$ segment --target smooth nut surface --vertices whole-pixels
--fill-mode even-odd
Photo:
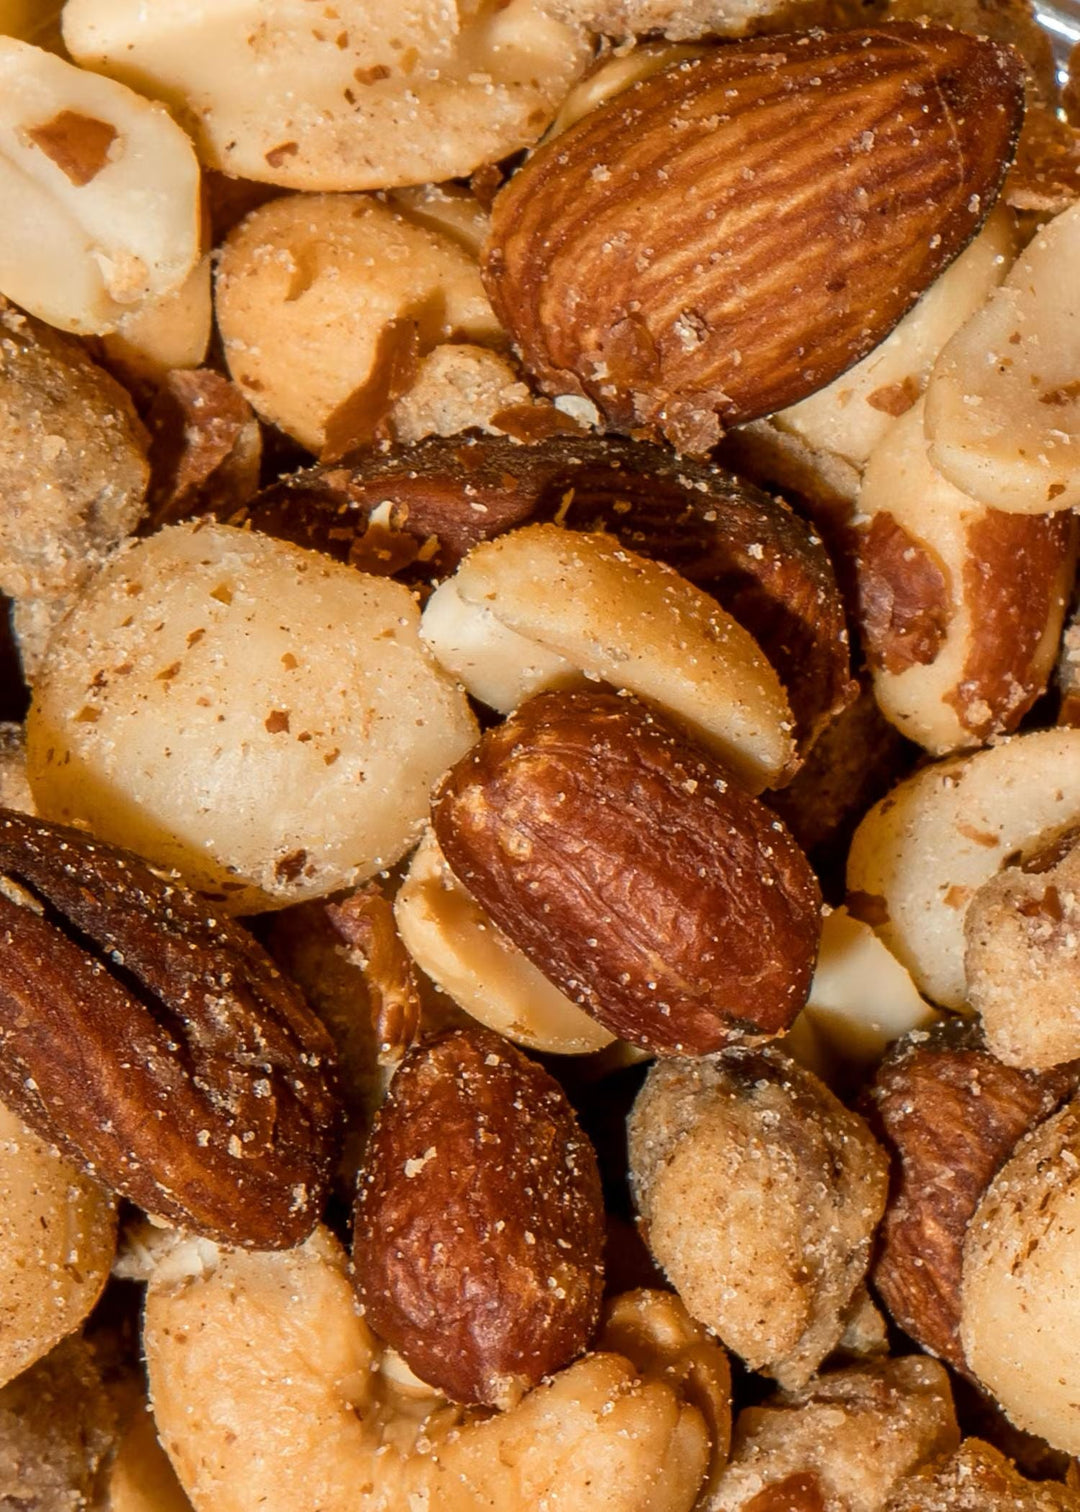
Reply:
[[[874,347],[975,233],[998,191],[1021,120],[1022,74],[1018,58],[1003,48],[942,28],[897,24],[869,30],[742,40],[662,71],[630,87],[535,153],[496,199],[484,273],[497,312],[518,341],[527,365],[549,392],[584,393],[620,429],[643,428],[694,454],[708,450],[729,426],[777,410],[822,387]]]
[[[298,1244],[317,1222],[328,1181],[337,1117],[332,1047],[324,1028],[250,935],[174,882],[166,881],[136,857],[62,827],[3,810],[0,814],[0,1042],[0,1085],[11,1108],[108,1188],[129,1196],[147,1211],[227,1242],[270,1248]]]
[[[450,867],[507,936],[564,992],[614,1033],[663,1054],[706,1053],[745,1036],[765,1039],[785,1030],[806,999],[820,928],[820,899],[814,875],[783,825],[721,766],[633,701],[609,694],[541,694],[483,741],[444,778],[433,807],[434,830]]]
[[[603,1203],[595,1157],[557,1083],[515,1047],[480,1027],[449,1034],[406,1055],[377,1118],[358,1183],[353,1249],[357,1288],[369,1323],[423,1379],[456,1400],[509,1407],[546,1375],[568,1363],[587,1346],[598,1320],[602,1287]]]

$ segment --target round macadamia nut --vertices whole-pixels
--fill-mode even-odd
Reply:
[[[653,1066],[629,1120],[630,1177],[651,1250],[690,1312],[709,1327],[752,1368],[765,1371],[790,1388],[802,1387],[843,1335],[847,1309],[868,1265],[873,1232],[886,1204],[888,1160],[861,1119],[846,1109],[824,1084],[779,1050],[728,1051],[701,1060],[665,1060]]]
[[[169,868],[222,901],[229,912],[256,911],[339,889],[397,861],[420,831],[432,783],[471,746],[477,730],[463,694],[433,663],[418,638],[418,610],[408,590],[275,539],[216,525],[170,527],[117,553],[70,615],[52,645],[28,720],[28,767],[36,800],[43,815],[76,822]]]

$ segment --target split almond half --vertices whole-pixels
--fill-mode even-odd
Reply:
[[[709,50],[632,85],[537,152],[495,201],[485,273],[493,304],[546,390],[587,395],[614,426],[663,434],[682,451],[703,452],[730,426],[790,405],[828,383],[878,344],[974,234],[993,203],[1013,150],[1023,111],[1023,66],[1013,50],[941,27],[897,23],[863,31],[761,38]]]

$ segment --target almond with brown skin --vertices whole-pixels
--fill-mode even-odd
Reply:
[[[310,1233],[320,1215],[329,1176],[338,1113],[332,1050],[326,1031],[251,936],[188,890],[159,876],[135,856],[64,827],[0,809],[0,1094],[25,1122],[93,1173],[101,1183],[175,1224],[225,1242],[267,1249],[296,1245]]]
[[[451,869],[508,937],[565,993],[616,1034],[661,1054],[707,1054],[737,1040],[770,1038],[786,1030],[807,996],[820,930],[820,895],[809,865],[781,822],[721,765],[631,698],[585,692],[541,694],[487,736],[444,779],[433,807],[434,830]]]
[[[515,1046],[479,1026],[452,1032],[409,1052],[395,1075],[368,1144],[356,1200],[353,1254],[356,1284],[368,1321],[422,1379],[459,1401],[506,1407],[586,1348],[598,1321],[603,1284],[603,1201],[595,1156],[557,1082]]]
[[[679,450],[700,454],[715,444],[726,428],[788,406],[828,383],[877,345],[972,237],[995,199],[1014,149],[1023,113],[1023,66],[1013,50],[945,27],[895,23],[860,31],[762,37],[711,49],[634,84],[538,151],[495,199],[484,277],[493,305],[546,391],[586,394],[615,427],[665,435]]]

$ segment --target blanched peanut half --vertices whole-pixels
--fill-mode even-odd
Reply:
[[[527,1395],[517,1409],[488,1418],[473,1418],[409,1381],[400,1390],[394,1360],[382,1371],[383,1349],[357,1313],[341,1246],[326,1230],[319,1230],[301,1249],[273,1254],[221,1251],[215,1268],[202,1263],[184,1280],[172,1268],[150,1280],[144,1339],[154,1409],[161,1437],[197,1512],[358,1512],[423,1512],[474,1512],[480,1507],[564,1512],[690,1512],[709,1465],[711,1447],[704,1419],[673,1379],[641,1379],[627,1358],[610,1352],[587,1357]]]
[[[621,50],[587,75],[565,98],[545,140],[559,135],[591,111],[638,81],[648,77],[673,63],[700,55],[701,47],[682,46],[666,42],[647,42],[626,50]],[[566,15],[574,9],[577,0],[567,0],[561,7]],[[553,4],[549,7],[554,11],[557,5]]]
[[[496,927],[463,886],[453,876],[430,829],[412,858],[408,874],[396,897],[394,909],[398,929],[410,953],[425,973],[474,1018],[524,1047],[559,1054],[583,1054],[604,1048],[614,1040],[611,1034],[556,988]]]
[[[959,491],[935,469],[927,452],[920,401],[877,446],[865,471],[857,513],[859,614],[879,707],[894,725],[933,754],[944,754],[1012,730],[1045,687],[1056,658],[1075,566],[1076,532],[1069,516],[1020,517],[985,507]]]
[[[318,896],[363,879],[400,858],[420,832],[432,783],[472,744],[477,729],[463,694],[433,662],[418,637],[419,613],[408,589],[271,538],[218,525],[180,525],[120,549],[95,580],[52,642],[27,725],[31,785],[42,813],[89,826],[99,836],[130,847],[220,899],[228,912],[248,912]]]
[[[866,815],[854,836],[848,862],[849,907],[873,925],[931,1002],[950,1008],[965,1007],[964,924],[967,908],[976,891],[1016,853],[1034,851],[1080,817],[1080,729],[1028,732],[966,757],[931,764],[897,786]]]
[[[213,321],[210,256],[206,255],[196,265],[185,281],[176,289],[120,318],[114,330],[103,337],[103,348],[112,366],[132,378],[159,382],[172,370],[198,367],[204,361],[209,344]]]
[[[355,190],[427,183],[462,177],[535,141],[592,55],[589,40],[580,28],[555,20],[530,0],[477,0],[449,6],[438,0],[417,0],[405,7],[378,0],[337,0],[331,7],[282,0],[168,0],[69,0],[63,15],[65,43],[79,63],[115,76],[169,105],[192,131],[204,163],[233,175],[304,190]]]
[[[957,487],[997,509],[1028,513],[1067,509],[1080,503],[1080,250],[1080,205],[1074,205],[1038,231],[998,292],[959,330],[938,357],[927,390],[926,427],[935,464]]]
[[[109,332],[128,311],[177,289],[193,270],[201,255],[200,174],[190,141],[165,110],[119,83],[91,74],[35,46],[0,36],[0,196],[5,207],[0,242],[0,291],[26,310],[63,329],[82,334]]]
[[[0,1104],[0,1385],[8,1382],[77,1328],[92,1308],[107,1280],[116,1249],[116,1214],[111,1198]]]
[[[277,198],[251,213],[229,237],[221,255],[216,290],[216,313],[231,374],[254,408],[311,450],[341,452],[368,439],[394,399],[409,387],[421,355],[449,337],[486,344],[505,340],[482,287],[476,257],[453,236],[367,195],[307,195]]]
[[[859,467],[865,465],[873,450],[890,429],[895,419],[910,409],[924,389],[936,357],[950,337],[1002,281],[1016,254],[1017,235],[1014,217],[1002,201],[991,213],[978,236],[935,282],[896,327],[867,357],[815,394],[771,417],[774,424],[801,437],[811,448],[837,454]]]
[[[1077,1238],[1080,1233],[1080,1102],[1074,1100],[1026,1137],[992,1182],[968,1226],[964,1247],[960,1334],[967,1363],[1013,1423],[1073,1455],[1080,1453],[1080,1295],[1076,1283]]]
[[[572,685],[577,674],[630,691],[660,709],[728,763],[752,792],[777,783],[794,756],[792,714],[779,678],[751,636],[712,599],[667,566],[624,549],[611,535],[567,531],[552,523],[525,526],[475,548],[428,602],[422,621],[422,635],[437,656],[476,697],[507,714],[538,691]]]
[[[154,1420],[148,1412],[139,1412],[129,1425],[119,1444],[109,1472],[108,1487],[108,1512],[191,1512],[190,1504],[158,1439]]]

